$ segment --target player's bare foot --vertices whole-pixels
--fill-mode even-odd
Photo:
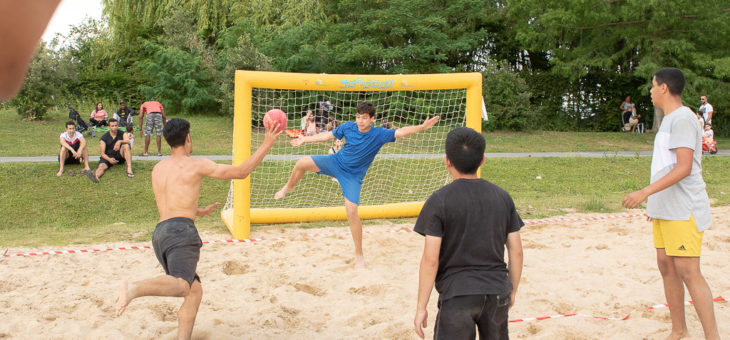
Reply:
[[[286,194],[294,191],[294,189],[290,189],[286,186],[283,187],[283,188],[274,195],[274,199],[276,199],[276,200],[284,198],[286,195]]]
[[[62,170],[61,170],[55,175],[58,177],[62,176],[62,175],[64,171]]]
[[[356,255],[354,260],[355,268],[366,268],[367,266],[367,264],[365,260],[363,255]]]
[[[677,332],[673,331],[667,336],[666,340],[678,340],[683,338],[688,337],[688,332],[689,331],[685,330],[681,332]]]
[[[128,304],[131,300],[131,295],[129,285],[127,281],[124,281],[119,284],[119,296],[116,302],[116,317],[120,316],[125,310]]]

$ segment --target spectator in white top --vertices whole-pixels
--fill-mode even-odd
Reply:
[[[707,96],[701,96],[701,106],[699,107],[699,111],[702,115],[706,124],[711,124],[714,111],[712,105],[708,103],[708,101]]]
[[[64,164],[79,164],[83,159],[84,167],[81,171],[82,175],[91,170],[88,163],[88,152],[85,139],[81,133],[76,131],[74,122],[69,120],[66,124],[66,131],[60,135],[59,170],[56,176],[60,176],[64,173]],[[69,171],[70,176],[74,174],[72,171]]]

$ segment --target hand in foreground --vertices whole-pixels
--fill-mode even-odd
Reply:
[[[302,135],[301,134],[298,138],[290,141],[290,144],[295,147],[301,146],[304,142],[303,138],[305,137]]]
[[[267,128],[266,126],[266,135],[265,133],[264,143],[268,142],[272,144],[273,144],[276,139],[283,131],[283,128],[280,132],[279,130],[279,124],[278,122],[271,124],[270,120]]]
[[[622,204],[625,208],[632,209],[634,208],[644,201],[647,197],[647,195],[641,190],[632,193],[624,197],[622,201]]]
[[[434,117],[424,120],[423,124],[422,122],[422,128],[423,126],[424,130],[429,129],[435,125],[438,121],[440,118],[440,116],[434,116]]]
[[[198,209],[197,216],[203,217],[208,216],[212,216],[211,213],[216,210],[216,209],[220,204],[221,203],[217,202],[200,209]]]
[[[423,328],[427,327],[427,322],[428,314],[426,310],[424,309],[424,310],[420,311],[422,310],[417,311],[414,321],[414,325],[416,334],[421,338],[424,340],[425,336],[423,332]]]

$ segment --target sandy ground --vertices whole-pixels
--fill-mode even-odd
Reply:
[[[364,244],[369,267],[358,271],[352,265],[352,241],[343,228],[301,229],[268,228],[253,237],[287,237],[283,240],[228,244],[213,243],[203,247],[198,272],[202,278],[204,294],[193,335],[194,339],[415,339],[412,323],[415,310],[418,267],[424,239],[413,232],[391,233],[386,230],[409,230],[413,225],[367,226]],[[668,309],[646,310],[648,306],[665,302],[651,238],[651,225],[642,217],[614,219],[528,225],[522,231],[525,259],[523,277],[515,305],[510,312],[510,319],[577,313],[585,315],[620,318],[630,314],[628,319],[621,321],[595,319],[581,316],[510,323],[510,334],[513,339],[664,339],[670,328]],[[145,297],[133,301],[121,317],[113,317],[117,281],[124,279],[136,280],[160,275],[162,271],[151,250],[116,250],[97,253],[0,258],[0,338],[31,339],[173,339],[176,334],[176,312],[183,299],[176,298]],[[730,218],[730,207],[713,208],[714,225],[705,235],[701,267],[715,297],[730,296]],[[730,335],[730,303],[715,303],[715,311],[721,334]],[[692,307],[687,307],[687,321],[692,340],[702,338],[702,329]],[[437,297],[434,291],[429,308],[429,325],[425,333],[431,338]],[[72,247],[78,249],[130,246],[122,243]],[[227,239],[230,235],[201,235],[204,240]],[[30,249],[10,249],[8,253],[26,252]],[[304,233],[322,233],[330,235],[311,237]],[[567,217],[582,218],[601,215],[576,215]]]

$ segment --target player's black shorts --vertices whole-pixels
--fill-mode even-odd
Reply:
[[[66,149],[67,153],[65,161],[64,159],[64,164],[81,164],[81,162],[82,158],[77,159],[73,157],[73,154],[67,150]],[[77,142],[77,143],[68,145],[75,151],[78,152],[80,147],[81,142]],[[60,161],[60,153],[58,157],[59,159],[59,163]]]
[[[193,221],[190,219],[182,217],[174,217],[158,223],[154,232],[152,240],[153,249],[158,260],[167,275],[186,280],[192,286],[193,281],[197,279],[200,283],[200,279],[196,272],[202,242]]]
[[[121,149],[116,151],[112,150],[107,152],[106,153],[107,156],[116,160],[117,164],[121,164],[125,163],[125,161],[124,157],[122,157],[121,153]],[[100,157],[100,161],[99,159],[100,164],[106,164],[108,168],[112,168],[111,167],[116,164],[112,164],[108,161],[102,157]]]
[[[458,296],[437,302],[439,309],[434,328],[434,339],[475,339],[477,327],[480,340],[494,339],[505,340],[509,339],[508,332],[508,313],[510,302],[510,294],[491,294],[487,295],[472,295]]]

